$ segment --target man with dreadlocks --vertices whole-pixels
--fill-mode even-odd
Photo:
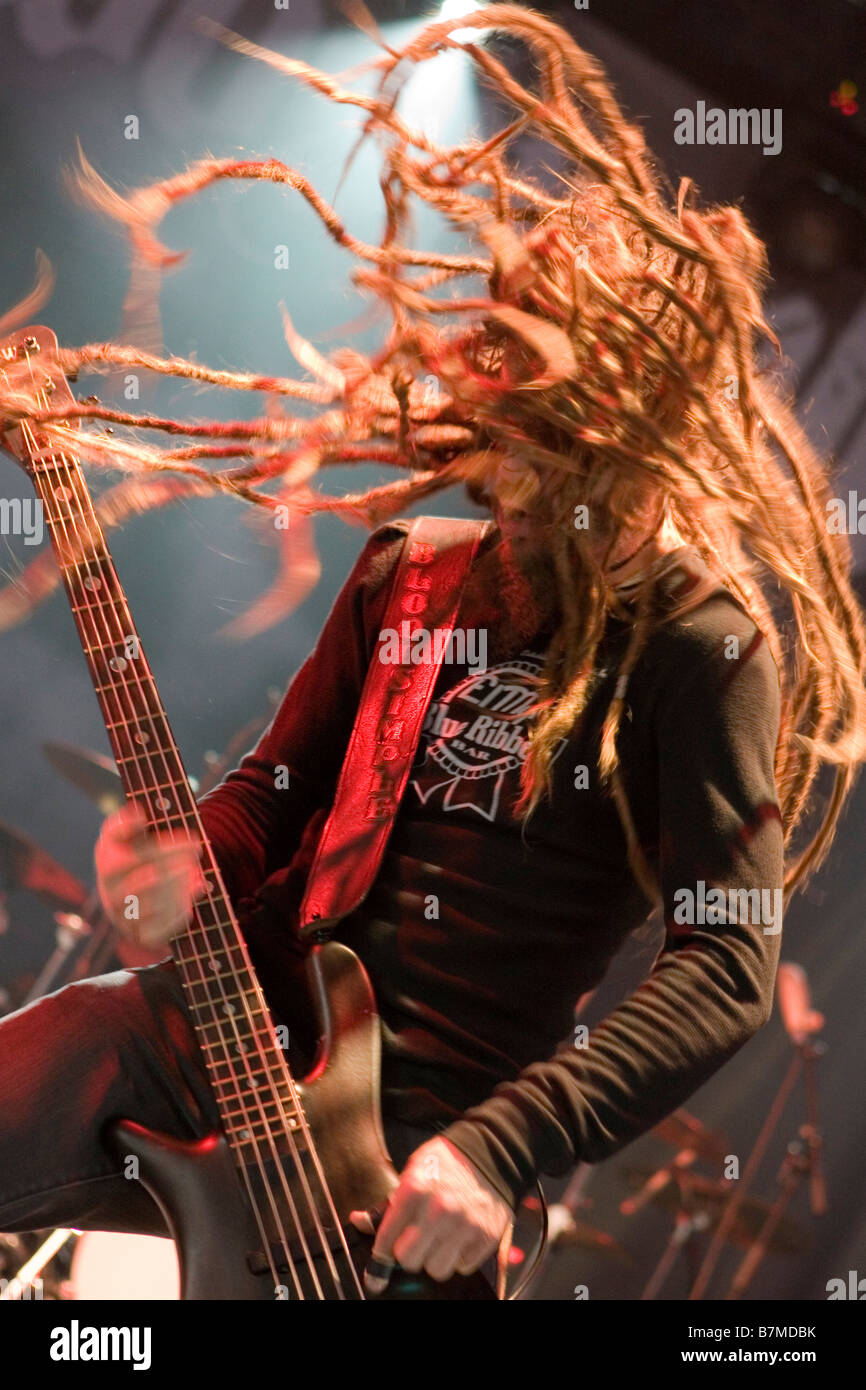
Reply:
[[[345,350],[326,361],[294,335],[293,347],[320,382],[268,381],[102,343],[67,354],[68,365],[136,364],[209,382],[332,404],[324,417],[196,427],[219,441],[167,452],[76,432],[79,453],[180,471],[195,489],[215,487],[267,507],[275,501],[256,484],[281,476],[297,513],[328,509],[378,522],[316,645],[258,746],[201,805],[202,817],[273,1007],[303,1045],[307,1009],[298,984],[302,948],[287,932],[332,797],[407,531],[400,510],[457,482],[493,514],[460,604],[459,626],[488,634],[488,669],[442,666],[400,810],[373,891],[337,932],[368,966],[383,1022],[383,1118],[401,1178],[376,1236],[375,1254],[441,1279],[482,1266],[535,1177],[613,1155],[688,1099],[768,1019],[779,952],[783,893],[802,883],[824,856],[866,744],[863,621],[850,588],[847,545],[823,524],[829,479],[786,406],[755,366],[764,249],[736,209],[697,210],[685,186],[672,208],[597,67],[558,26],[523,6],[498,5],[467,16],[460,25],[509,32],[526,42],[539,68],[539,92],[525,90],[485,45],[466,44],[466,54],[519,113],[490,140],[442,150],[399,118],[396,74],[458,44],[446,22],[426,26],[404,50],[383,55],[380,93],[359,98],[317,70],[229,37],[232,46],[368,113],[369,128],[391,137],[383,186],[389,213],[382,247],[357,243],[301,175],[276,162],[203,161],[172,181],[121,200],[85,170],[90,194],[129,226],[140,256],[168,260],[153,230],[171,203],[223,177],[263,177],[301,191],[339,242],[369,262],[355,279],[390,305],[395,328],[375,361]],[[104,1224],[123,1181],[97,1134],[118,1113],[171,1133],[206,1133],[217,1117],[171,963],[72,987],[2,1022],[0,1227]],[[103,902],[124,933],[126,895],[140,898],[139,940],[158,947],[186,921],[201,878],[195,849],[152,834],[128,811],[107,822],[96,853]],[[659,907],[665,940],[648,979],[586,1038],[573,1034],[575,999],[596,987],[625,938]],[[408,248],[399,240],[413,193],[479,239],[489,254],[457,257]],[[305,484],[320,465],[366,458],[409,469],[410,478],[341,499],[313,495]],[[508,169],[504,149],[523,127],[553,145],[575,169],[562,198]],[[794,857],[793,837],[823,765],[835,772],[824,818]],[[456,276],[485,275],[486,296],[445,299],[430,292]],[[179,433],[181,424],[85,405],[77,413]],[[225,457],[234,442],[243,467],[216,474],[189,460]],[[44,411],[39,423],[63,438],[62,411]],[[459,328],[433,328],[443,313],[468,316]],[[289,791],[275,787],[276,767],[289,769]]]

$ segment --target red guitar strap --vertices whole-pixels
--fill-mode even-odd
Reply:
[[[454,628],[464,587],[479,543],[492,523],[423,516],[412,522],[398,565],[382,628],[399,636],[399,661],[381,660],[386,648],[378,646],[370,664],[331,811],[320,838],[300,910],[299,928],[302,938],[332,928],[361,904],[375,880],[408,778],[422,726],[446,649],[448,632]],[[411,661],[411,633],[423,628],[434,594],[438,640],[429,642],[424,661]]]

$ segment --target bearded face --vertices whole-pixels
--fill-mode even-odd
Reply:
[[[489,658],[497,660],[517,653],[540,633],[553,631],[557,625],[558,593],[554,563],[549,547],[528,541],[502,530],[498,524],[490,544],[480,554],[468,581],[465,600],[466,612],[472,614],[472,624],[487,630]]]

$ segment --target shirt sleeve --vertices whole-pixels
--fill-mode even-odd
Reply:
[[[233,903],[252,897],[266,878],[289,863],[299,846],[308,822],[317,810],[330,805],[359,704],[363,686],[407,529],[406,522],[384,524],[372,535],[334,603],[315,648],[292,681],[276,714],[256,746],[222,782],[198,802],[202,822]]]
[[[766,1022],[771,1012],[780,945],[784,842],[773,767],[781,714],[778,674],[764,637],[743,615],[749,629],[739,658],[729,661],[720,636],[696,663],[674,665],[652,702],[658,785],[658,866],[665,918],[665,943],[647,979],[591,1033],[586,1047],[563,1045],[551,1059],[530,1065],[442,1132],[514,1206],[540,1173],[561,1174],[580,1161],[594,1163],[611,1156],[681,1105]],[[712,888],[723,890],[725,908],[710,907]]]

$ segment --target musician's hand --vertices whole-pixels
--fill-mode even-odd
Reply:
[[[513,1218],[512,1209],[460,1151],[439,1136],[423,1144],[411,1156],[390,1199],[378,1230],[372,1252],[374,1258],[397,1261],[403,1268],[415,1272],[424,1271],[438,1281],[446,1281],[456,1273],[467,1275],[475,1271],[497,1250],[505,1230]],[[360,1230],[369,1229],[368,1214],[354,1211],[349,1218]]]
[[[184,927],[189,920],[194,900],[204,889],[204,878],[199,861],[200,847],[191,840],[151,831],[142,813],[136,807],[126,806],[105,819],[95,850],[97,885],[104,910],[121,935],[139,946],[156,949]]]

